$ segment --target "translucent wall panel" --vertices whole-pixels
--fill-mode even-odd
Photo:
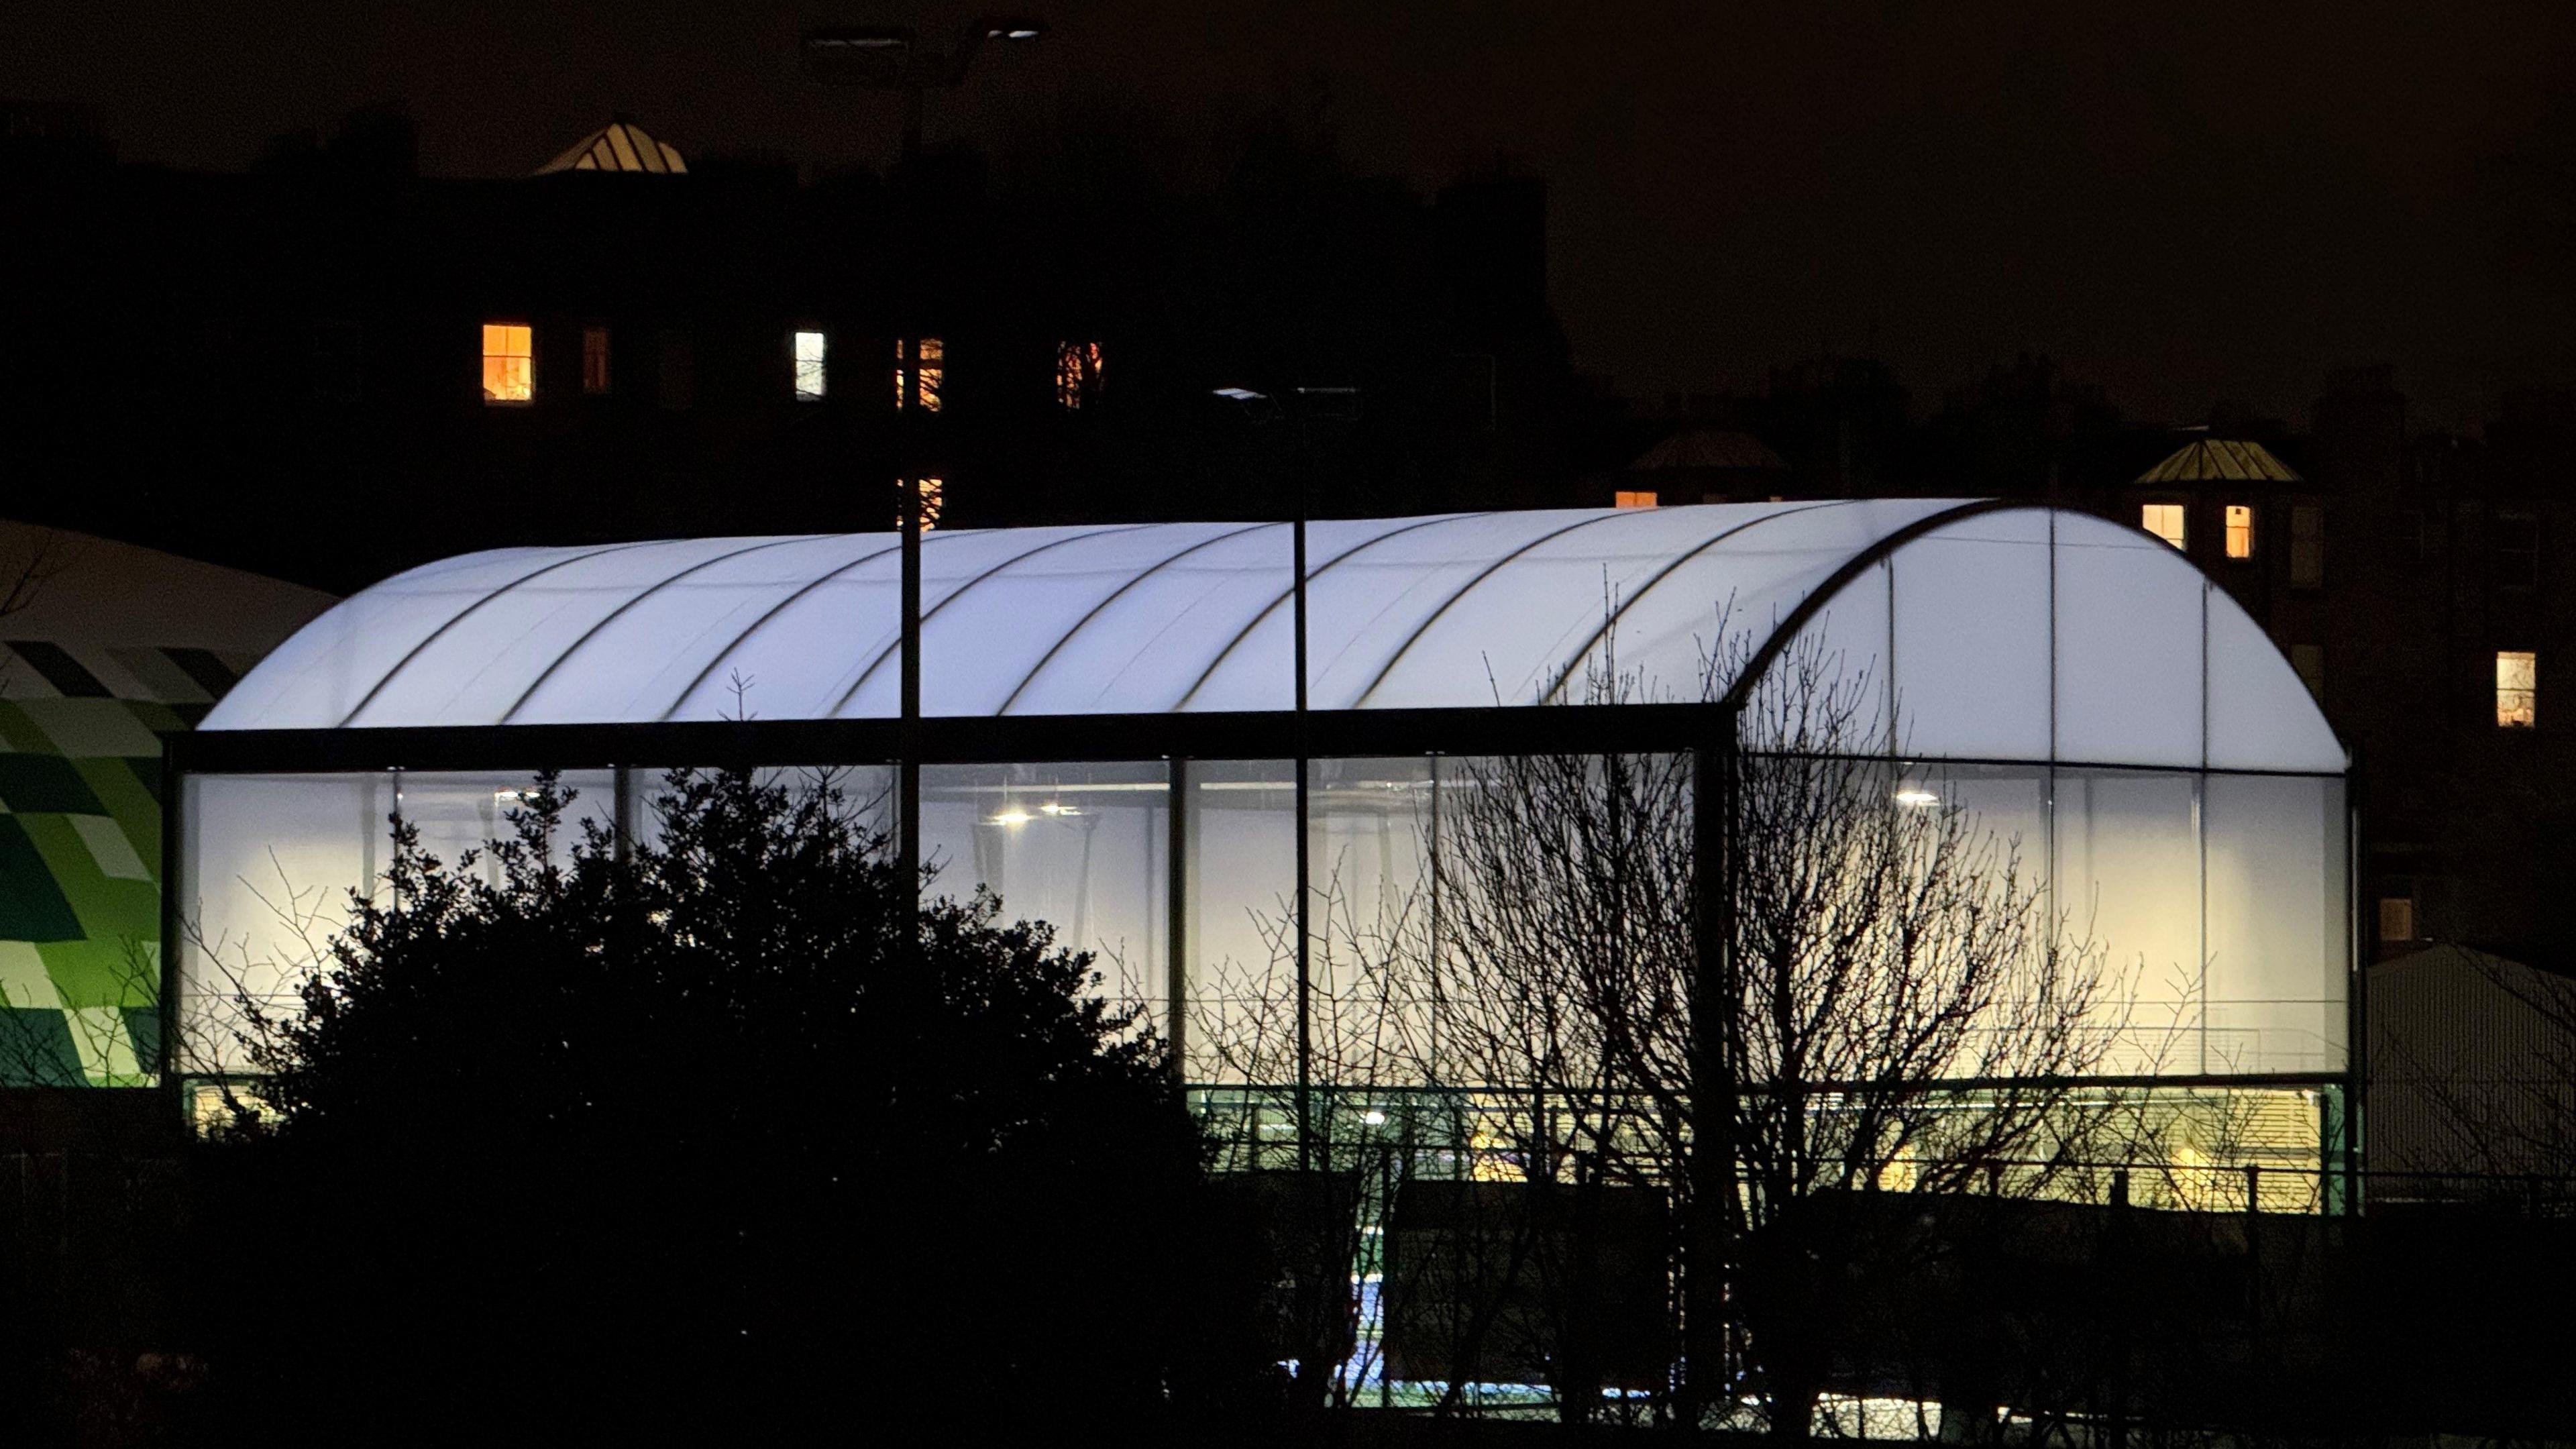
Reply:
[[[2056,758],[2068,761],[2198,767],[2203,755],[2202,682],[2203,596],[2207,582],[2170,548],[2150,537],[2085,515],[2059,513],[2056,590]]]
[[[2204,784],[2207,863],[2210,1070],[2233,1072],[2340,1072],[2345,1066],[2348,929],[2346,814],[2341,780],[2299,777],[2210,775]]]
[[[454,870],[469,852],[481,852],[473,871],[476,877],[496,886],[501,882],[500,868],[484,848],[490,841],[512,838],[509,813],[521,807],[534,790],[534,775],[524,771],[464,772],[395,772],[394,807],[419,831],[421,847]],[[572,796],[555,843],[558,859],[566,860],[581,840],[584,821],[611,828],[617,821],[614,774],[606,771],[566,772],[559,783]],[[379,821],[376,833],[384,835],[387,828]]]
[[[1293,766],[1289,761],[1191,761],[1187,805],[1187,1074],[1192,1081],[1288,1080],[1294,1076],[1295,1020],[1277,1005],[1294,999],[1293,911],[1297,828]]]
[[[2050,757],[2050,514],[2019,510],[1978,516],[1949,525],[1906,545],[1894,557],[1894,653],[1897,694],[1907,724],[1898,734],[1908,749],[1919,733],[1927,743],[1937,735],[1943,754],[1971,758],[2041,760]]]
[[[2058,770],[2055,777],[2055,901],[2076,939],[2090,942],[2136,994],[2125,1059],[2111,1064],[2112,1071],[2203,1071],[2201,913],[2195,776],[2179,772]]]
[[[183,922],[178,962],[180,1071],[187,1074],[243,1070],[249,1060],[236,1034],[243,1026],[243,997],[273,1008],[292,1004],[295,986],[326,957],[328,941],[347,925],[351,890],[372,891],[389,855],[387,833],[393,793],[390,775],[370,774],[190,776],[185,783],[178,910]]]
[[[2337,771],[2344,752],[2305,684],[2279,648],[2224,590],[2209,591],[2209,762],[2212,769]]]
[[[999,895],[1006,919],[1044,920],[1055,927],[1059,946],[1094,953],[1099,993],[1115,1004],[1139,1006],[1158,1018],[1167,999],[1168,779],[1165,765],[1153,763],[929,767],[922,771],[922,852],[939,870],[932,889],[939,895],[965,900],[980,885]]]

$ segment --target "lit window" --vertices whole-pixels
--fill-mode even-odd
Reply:
[[[825,393],[825,371],[826,339],[823,333],[816,331],[799,331],[793,334],[794,394],[798,400],[819,400]]]
[[[594,326],[583,329],[583,389],[586,394],[605,395],[610,391],[609,349],[609,332],[607,328]]]
[[[2322,588],[2325,563],[2324,512],[2322,506],[2309,504],[2293,506],[2290,553],[2289,582],[2294,588]]]
[[[2384,941],[2407,941],[2415,939],[2415,903],[2411,897],[2384,897],[2378,902],[2379,936]]]
[[[2529,651],[2499,651],[2496,656],[2496,724],[2502,728],[2531,728],[2536,722],[2536,654]]]
[[[1657,492],[1649,490],[1617,490],[1614,494],[1614,507],[1622,509],[1645,509],[1658,507],[1659,497]]]
[[[2324,693],[2325,656],[2322,645],[2310,643],[2291,644],[2289,651],[2289,659],[2295,672],[2316,699],[2322,704]]]
[[[532,329],[526,325],[486,324],[482,328],[483,399],[488,403],[527,403],[533,399]]]
[[[2226,557],[2233,559],[2250,559],[2254,553],[2254,509],[2249,505],[2226,505],[2224,512],[2224,540]]]
[[[1068,410],[1076,410],[1093,401],[1099,388],[1102,354],[1098,342],[1059,342],[1057,349],[1056,398],[1059,405]]]
[[[895,387],[897,408],[917,406],[924,412],[940,412],[944,379],[944,344],[940,338],[922,338],[915,340],[897,340],[896,349]]]
[[[936,477],[926,477],[918,480],[921,529],[925,533],[936,528],[944,501],[944,480]]]
[[[2186,548],[2186,505],[2175,503],[2148,503],[2142,507],[2141,527],[2178,549]]]

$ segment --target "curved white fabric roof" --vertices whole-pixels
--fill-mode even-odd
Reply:
[[[1721,622],[1765,636],[1841,570],[1856,569],[1803,625],[1900,692],[1909,755],[2342,773],[2347,758],[2300,681],[2250,618],[2178,552],[2143,533],[2074,511],[2020,505],[1940,520],[1963,500],[1882,500],[1468,514],[1310,524],[1310,704],[1319,709],[1536,703],[1580,686],[1614,606],[1619,669],[1642,672],[1668,695],[1693,696]],[[707,539],[476,553],[411,570],[348,599],[303,629],[241,682],[201,727],[243,729],[705,720],[733,716],[737,678],[748,713],[762,719],[889,717],[897,711],[898,558],[893,534]],[[933,715],[1275,710],[1292,707],[1289,526],[1231,523],[937,531],[924,540],[924,712]]]

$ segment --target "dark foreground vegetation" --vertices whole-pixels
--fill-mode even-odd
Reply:
[[[401,829],[386,892],[360,909],[294,1014],[259,1022],[252,1036],[267,1080],[201,1165],[188,1313],[209,1439],[264,1443],[787,1442],[902,1417],[951,1442],[1120,1422],[1149,1433],[1171,1415],[1244,1414],[1268,1382],[1225,1265],[1196,1132],[1160,1050],[1084,993],[1089,962],[1053,947],[1047,926],[1003,923],[991,898],[914,910],[890,857],[828,782],[787,787],[733,774],[674,774],[644,840],[565,826],[563,793],[544,784],[484,861],[439,862]]]

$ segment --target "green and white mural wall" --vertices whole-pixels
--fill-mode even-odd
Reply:
[[[161,908],[161,759],[164,738],[192,726],[251,664],[333,600],[318,591],[106,540],[0,521],[0,1087],[135,1086],[150,1084],[158,1054]]]

